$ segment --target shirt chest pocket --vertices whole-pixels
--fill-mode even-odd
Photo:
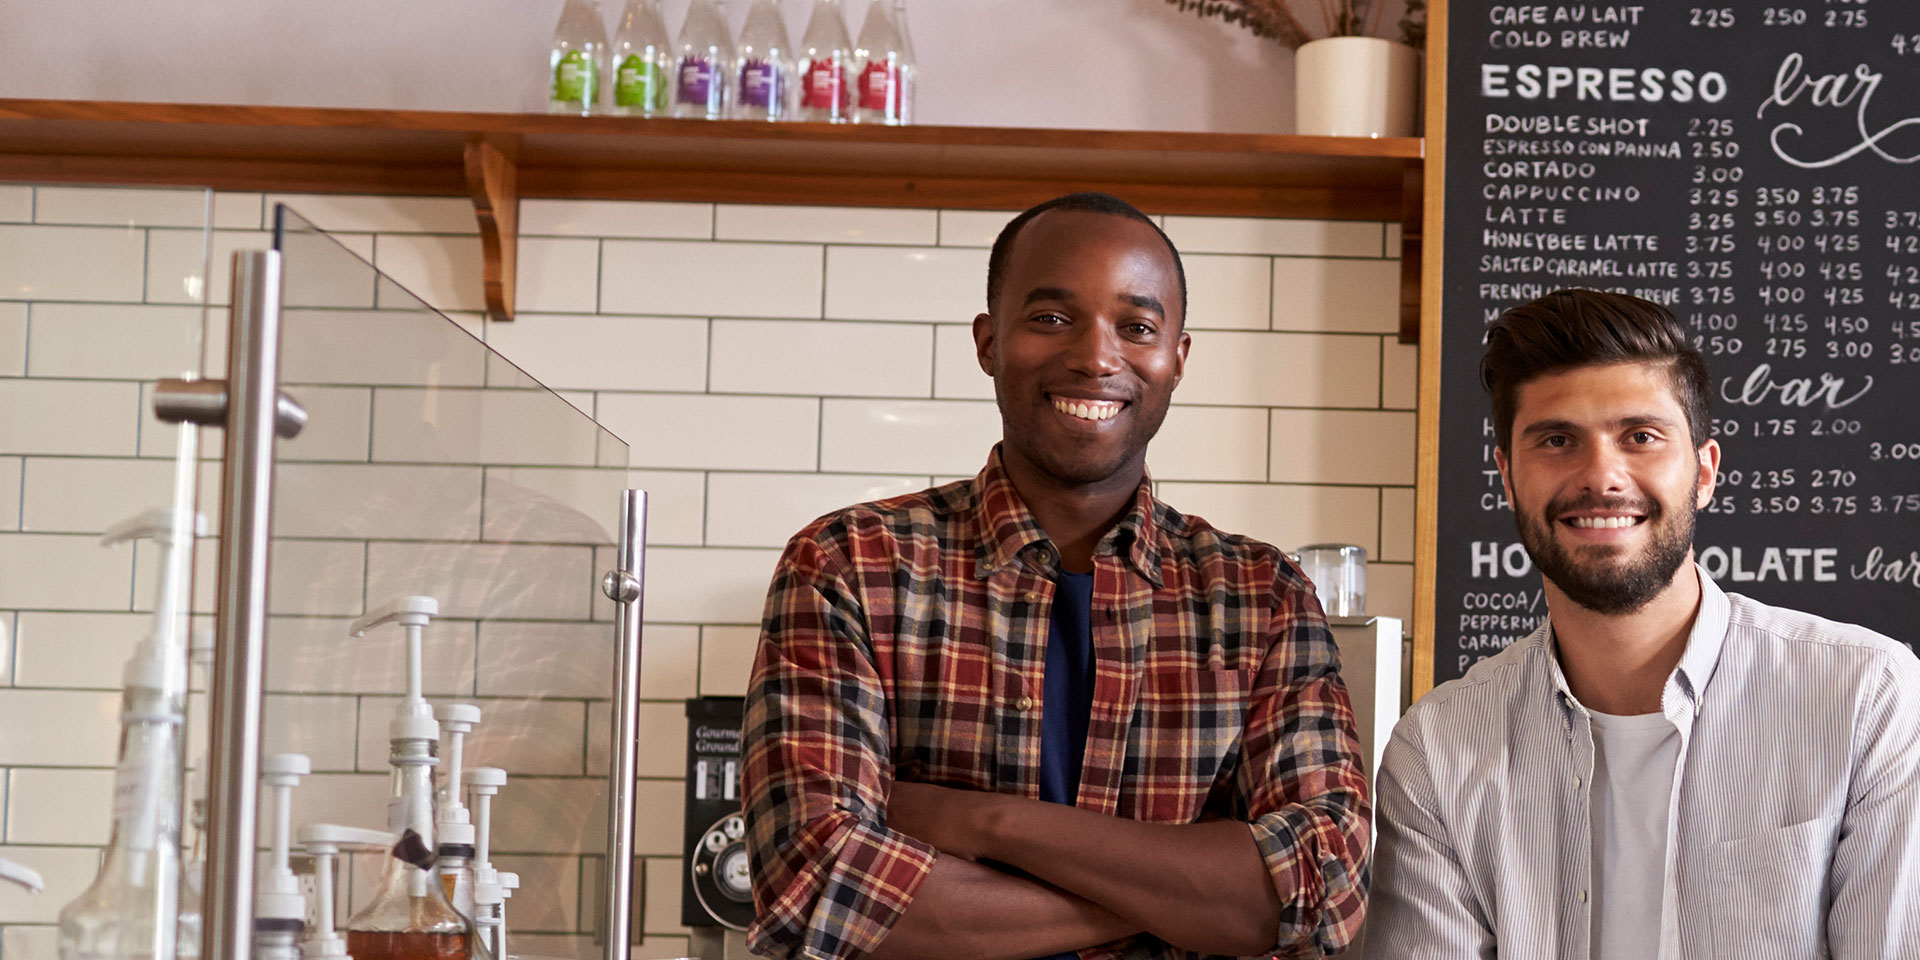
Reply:
[[[1239,671],[1210,669],[1200,666],[1164,668],[1148,671],[1140,694],[1130,735],[1129,770],[1143,794],[1154,798],[1143,818],[1166,822],[1188,822],[1199,817],[1214,781],[1237,757],[1246,709],[1247,680]]]
[[[1804,960],[1828,957],[1824,927],[1830,893],[1826,886],[1839,820],[1835,815],[1717,843],[1707,859],[1709,876],[1702,880],[1711,886],[1711,906],[1716,958],[1745,960],[1776,957]]]

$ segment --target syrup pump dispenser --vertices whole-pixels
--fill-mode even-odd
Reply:
[[[491,800],[507,782],[507,774],[503,769],[491,767],[477,767],[465,772],[464,781],[470,791],[474,814],[477,850],[473,868],[475,880],[473,888],[474,908],[473,918],[477,937],[485,943],[494,958],[505,958],[507,954],[503,931],[505,891],[500,882],[500,875],[490,862]]]
[[[440,876],[449,900],[462,915],[475,919],[474,885],[475,827],[470,821],[467,807],[460,801],[465,738],[481,720],[481,710],[472,704],[451,704],[440,708],[440,716],[447,735],[446,772],[439,795],[437,826]]]
[[[483,954],[473,946],[471,922],[453,908],[436,876],[432,774],[440,729],[421,693],[421,632],[438,610],[437,600],[426,596],[406,596],[394,600],[351,624],[350,633],[356,637],[384,623],[397,622],[403,627],[407,648],[406,694],[390,724],[393,795],[389,804],[388,827],[399,836],[372,901],[348,921],[348,950],[357,960],[443,960]]]
[[[335,928],[336,883],[335,857],[342,852],[364,851],[383,852],[394,846],[395,838],[384,832],[326,824],[303,826],[299,835],[302,846],[312,859],[314,883],[313,922],[301,944],[303,960],[351,960],[345,940]]]
[[[156,509],[111,527],[101,541],[107,545],[149,537],[159,546],[158,583],[152,627],[125,666],[119,759],[114,778],[113,827],[107,850],[93,883],[59,912],[59,954],[63,960],[101,960],[140,957],[174,960],[176,949],[181,864],[179,853],[184,712],[187,663],[184,632],[184,591],[188,571],[184,544],[176,543],[173,512]],[[192,514],[194,535],[203,532],[204,519]]]
[[[268,867],[260,877],[255,895],[253,949],[253,960],[302,960],[298,942],[305,927],[306,904],[289,863],[289,852],[292,791],[302,777],[312,773],[309,757],[299,754],[278,754],[261,758],[261,784],[273,793],[273,829]]]
[[[44,881],[41,875],[33,869],[9,860],[0,859],[0,880],[14,883],[34,893],[44,892]]]

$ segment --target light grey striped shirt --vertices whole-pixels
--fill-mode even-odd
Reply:
[[[1682,661],[1663,689],[1662,708],[1683,738],[1672,790],[1661,919],[1661,960],[1920,957],[1920,663],[1904,645],[1871,631],[1725,594],[1701,571],[1703,598]],[[1369,958],[1590,958],[1593,738],[1588,713],[1571,695],[1557,663],[1549,625],[1422,698],[1396,726],[1377,783],[1378,838],[1366,944]]]

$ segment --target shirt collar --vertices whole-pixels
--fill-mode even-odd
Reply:
[[[1677,686],[1681,694],[1688,697],[1697,710],[1716,668],[1725,640],[1730,618],[1730,603],[1725,593],[1696,561],[1694,565],[1701,584],[1701,598],[1682,658],[1668,682],[1669,689]],[[1544,647],[1551,680],[1564,703],[1570,705],[1576,702],[1559,663],[1550,618],[1527,642],[1540,644]]]
[[[975,578],[986,579],[1030,550],[1033,563],[1051,576],[1058,568],[1058,554],[1046,533],[1041,529],[1004,470],[1000,445],[996,445],[987,463],[973,481],[977,525],[982,534],[976,557]],[[1157,501],[1152,497],[1150,477],[1143,477],[1131,507],[1095,546],[1095,557],[1123,553],[1131,566],[1156,587],[1162,586],[1160,550],[1154,532]]]

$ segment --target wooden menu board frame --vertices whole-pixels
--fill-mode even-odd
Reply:
[[[1429,160],[1425,165],[1420,314],[1423,320],[1419,346],[1419,384],[1417,400],[1416,511],[1411,692],[1415,700],[1434,687],[1437,558],[1438,554],[1439,409],[1441,373],[1441,297],[1443,289],[1444,235],[1441,224],[1445,198],[1448,46],[1448,0],[1429,0],[1425,79],[1424,128]]]

